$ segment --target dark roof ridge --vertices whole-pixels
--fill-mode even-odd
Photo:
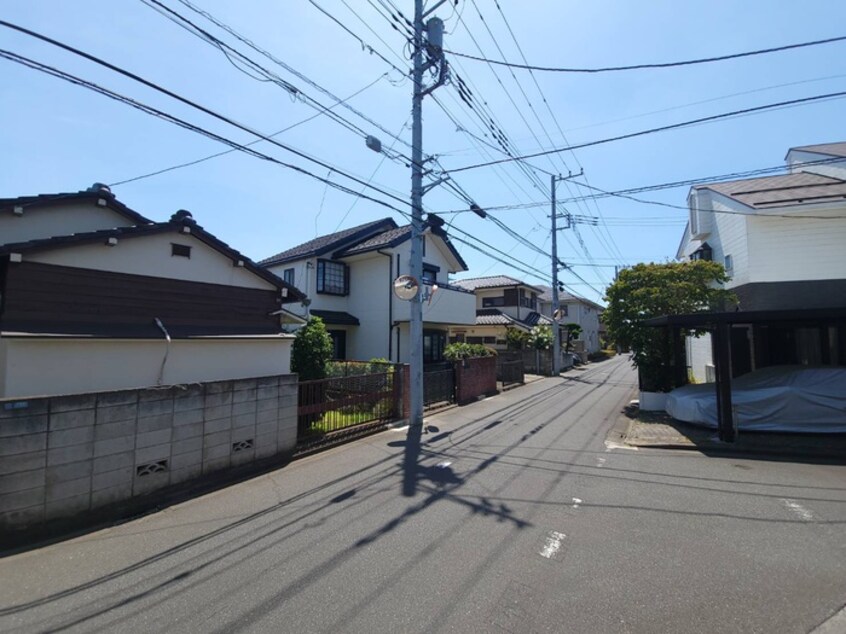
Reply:
[[[89,189],[73,192],[50,194],[43,194],[10,198],[0,198],[0,213],[18,207],[29,208],[40,208],[58,206],[69,203],[89,200],[93,201],[101,199],[105,200],[107,207],[137,224],[147,224],[153,221],[125,205],[107,188]]]

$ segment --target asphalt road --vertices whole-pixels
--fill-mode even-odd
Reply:
[[[613,359],[555,379],[545,379],[470,406],[453,409],[428,419],[438,430],[423,436],[419,444],[404,431],[391,431],[292,463],[283,469],[110,529],[0,560],[0,631],[141,632],[809,632],[844,606],[846,596],[846,466],[705,455],[693,451],[635,450],[606,445],[606,439],[635,390],[635,375],[624,359]]]

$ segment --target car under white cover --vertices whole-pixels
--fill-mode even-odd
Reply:
[[[846,433],[846,367],[774,366],[749,373],[732,380],[732,405],[739,430],[814,433]],[[668,395],[666,410],[676,420],[717,428],[716,386],[712,384],[696,384],[678,388]]]

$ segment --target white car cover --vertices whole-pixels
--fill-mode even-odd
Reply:
[[[816,433],[846,433],[846,367],[775,366],[756,371],[732,380],[732,403],[738,426],[740,430]],[[667,399],[666,410],[674,419],[717,428],[716,386],[712,383],[683,386],[671,392]]]

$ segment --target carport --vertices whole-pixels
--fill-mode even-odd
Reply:
[[[732,360],[748,360],[751,370],[786,363],[800,364],[801,360],[796,352],[798,335],[804,330],[816,335],[813,340],[818,348],[813,356],[822,365],[846,366],[846,306],[837,308],[746,311],[701,313],[657,317],[644,321],[645,326],[664,328],[673,341],[677,341],[680,331],[701,330],[710,331],[712,338],[719,439],[725,442],[734,442],[738,434],[733,414],[731,389],[732,383]],[[732,346],[733,328],[748,327],[745,347],[736,340]]]

